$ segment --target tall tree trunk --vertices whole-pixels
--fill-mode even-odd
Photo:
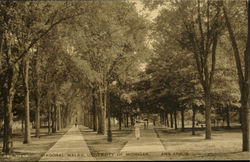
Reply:
[[[107,106],[107,85],[105,84],[104,92],[103,107],[103,112],[102,110],[103,114],[103,118],[101,119],[103,119],[102,124],[103,130],[103,134],[106,135],[107,134],[106,121],[107,117],[106,119],[106,114],[107,108],[106,110]]]
[[[40,137],[40,121],[41,123],[40,118],[40,84],[38,72],[39,72],[38,55],[36,52],[35,61],[34,59],[35,63],[34,71],[35,75],[35,83],[36,89],[35,87],[36,103],[36,134],[35,132],[36,136],[36,137]]]
[[[192,135],[195,135],[195,117],[196,113],[196,109],[193,105],[193,109],[191,110],[193,110],[192,121]]]
[[[239,118],[239,122],[242,126],[242,112],[240,108],[238,111]]]
[[[95,97],[95,93],[96,93],[94,88],[92,88],[92,102],[93,116],[93,131],[96,131],[97,130],[96,119],[96,108],[95,99],[96,101]]]
[[[90,107],[88,113],[89,111],[88,116],[89,122],[88,120],[89,126],[90,127],[88,128],[93,129],[93,116],[91,108]]]
[[[58,130],[61,130],[62,127],[61,122],[62,124],[61,119],[61,106],[59,104],[58,109]]]
[[[58,114],[57,109],[56,102],[53,103],[55,103],[54,106],[54,132],[52,133],[56,133],[57,129],[57,119],[58,121],[57,116],[57,112]]]
[[[98,131],[98,123],[99,119],[98,116],[97,105],[96,107],[96,112],[95,110],[96,114],[95,112],[96,116],[95,114],[95,119],[96,131]]]
[[[47,115],[48,121],[48,135],[52,134],[51,133],[51,123],[50,125],[51,117],[51,104],[48,104],[48,117]]]
[[[249,144],[250,146],[249,135],[249,109],[248,96],[246,94],[248,90],[248,89],[245,90],[245,94],[242,98],[241,96],[241,101],[242,107],[241,105],[242,111],[242,132],[243,136],[242,140],[243,144],[242,149],[244,151],[249,151]]]
[[[133,115],[130,115],[131,125],[132,126],[134,126],[134,120]]]
[[[128,127],[129,123],[128,125],[129,121],[129,113],[126,113],[126,125],[127,129]]]
[[[24,139],[23,143],[26,144],[27,142],[27,144],[31,142],[30,129],[30,115],[29,98],[29,76],[28,78],[29,74],[29,58],[27,58],[29,57],[25,58],[24,63],[24,79],[25,95],[25,130]]]
[[[119,130],[121,130],[122,126],[122,109],[120,104],[119,109]]]
[[[210,94],[209,92],[205,92],[205,119],[206,131],[205,131],[206,133],[205,138],[207,139],[211,139],[211,116],[210,101]]]
[[[23,134],[24,130],[24,121],[22,116],[21,122],[22,122],[21,131]]]
[[[241,64],[241,60],[238,47],[234,33],[231,26],[231,23],[227,14],[227,11],[225,6],[223,4],[223,11],[226,24],[230,38],[234,54],[238,75],[238,79],[241,95],[241,114],[242,112],[241,118],[242,138],[242,151],[249,151],[250,142],[249,137],[249,100],[248,102],[249,96],[249,81],[250,75],[249,58],[250,53],[249,44],[250,35],[249,30],[249,19],[248,22],[248,35],[246,43],[246,48],[244,52],[244,59],[245,67],[244,72]],[[249,1],[247,6],[248,10],[248,20],[249,18]]]
[[[10,68],[7,72],[8,78],[8,82],[6,86],[7,88],[7,92],[5,96],[4,97],[4,131],[3,142],[3,146],[2,151],[8,154],[12,153],[13,149],[12,129],[13,118],[12,109],[12,104],[16,90],[15,87],[17,81],[18,75],[18,71],[17,73],[18,68],[18,64],[16,67],[12,68]],[[9,50],[10,52],[10,49]]]
[[[56,110],[56,106],[57,105],[53,104],[53,109],[52,122],[52,133],[56,133],[56,117],[57,111]]]
[[[89,125],[88,120],[89,122],[88,117],[88,110],[86,110],[88,109],[84,110],[84,117],[85,121],[84,119],[85,123],[85,126],[88,127],[89,127]]]
[[[103,100],[102,99],[103,97],[100,86],[99,88],[99,106],[98,121],[98,134],[104,134],[103,125],[102,121],[103,123]]]
[[[173,114],[171,110],[170,115],[170,120],[171,128],[173,128]]]
[[[51,116],[50,114],[51,118],[51,125],[52,133],[54,133],[53,129],[54,127],[54,112],[53,103],[51,106]]]
[[[159,113],[160,117],[160,124],[163,125],[165,124],[165,112],[163,111],[161,111],[160,115]]]
[[[216,9],[216,13],[212,19],[214,19],[214,23],[210,23],[210,14],[211,10],[210,6],[211,2],[207,0],[206,13],[206,23],[204,27],[206,27],[206,32],[204,32],[203,23],[202,18],[201,20],[202,14],[202,13],[200,9],[200,1],[196,1],[198,2],[197,10],[198,9],[197,21],[199,30],[198,31],[201,37],[201,39],[199,40],[195,39],[194,34],[196,34],[194,31],[190,32],[189,27],[186,26],[187,32],[189,32],[189,39],[191,40],[192,44],[192,48],[196,62],[198,74],[199,74],[199,79],[204,91],[205,101],[205,109],[206,131],[206,139],[211,139],[211,133],[210,104],[210,92],[212,85],[213,81],[213,77],[215,69],[216,59],[216,52],[218,37],[220,33],[219,25],[219,21],[221,8],[218,3],[218,7]],[[211,68],[208,67],[209,61],[209,57],[210,50],[211,52]],[[211,49],[212,46],[212,50],[209,49]],[[194,29],[193,27],[192,30]]]
[[[112,142],[112,137],[111,122],[111,118],[110,120],[111,116],[111,112],[110,97],[110,92],[108,88],[107,90],[107,99],[106,97],[107,101],[107,107],[108,111],[107,109],[108,115],[107,113],[108,117],[108,128],[107,132],[108,131],[107,133],[108,137],[107,135],[107,140],[108,142]]]
[[[121,130],[122,122],[122,114],[119,114],[119,130]]]
[[[249,101],[250,103],[250,82],[249,84],[250,80],[250,64],[249,66],[250,61],[250,50],[249,46],[250,34],[250,20],[249,22],[250,16],[250,4],[249,0],[247,1],[248,7],[247,6],[248,16],[248,36],[247,47],[245,53],[245,59],[246,57],[245,63],[246,65],[244,66],[248,67],[247,72],[246,70],[247,76],[245,76],[248,80],[246,82],[245,96],[246,100],[243,108],[244,112],[244,124],[245,124],[243,129],[243,143],[247,143],[245,144],[243,144],[243,151],[248,151],[250,150],[249,146],[250,148],[249,132],[250,132],[249,128],[250,114],[249,115],[250,111],[249,109],[250,107]],[[248,66],[246,66],[247,64]]]
[[[170,113],[166,112],[166,123],[167,127],[171,126],[169,124],[168,114]]]
[[[230,109],[228,105],[226,108],[226,113],[227,123],[227,127],[230,128]]]
[[[177,127],[177,113],[175,109],[174,113],[174,117],[175,125],[175,129],[179,129]]]
[[[100,106],[100,104],[98,107],[100,111],[98,111],[98,127],[97,131],[98,129],[97,133],[99,134],[103,134],[102,125],[102,113],[101,109],[102,109]]]
[[[40,121],[41,123],[40,118],[40,93],[37,87],[36,94],[36,137],[40,137]]]
[[[126,120],[127,122],[126,117],[126,113],[123,114],[124,124],[124,128],[127,128],[126,123],[127,123]]]
[[[184,109],[182,109],[181,112],[181,118],[182,128],[182,132],[184,132],[184,128],[185,130],[184,125]]]

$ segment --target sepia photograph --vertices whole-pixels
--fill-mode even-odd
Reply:
[[[250,161],[249,127],[250,121],[250,61],[249,34],[250,0],[245,0],[0,0],[0,162],[27,161],[133,161],[192,161],[237,160]]]

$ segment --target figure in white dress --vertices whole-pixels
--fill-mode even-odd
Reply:
[[[134,126],[135,128],[135,135],[137,140],[139,140],[140,136],[140,124],[137,120]]]

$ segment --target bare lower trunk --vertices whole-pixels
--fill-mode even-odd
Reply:
[[[35,88],[36,102],[36,137],[40,137],[40,121],[41,123],[40,118],[40,85],[38,73],[38,55],[36,54],[34,71],[35,73],[35,82],[36,90]]]
[[[52,133],[56,133],[56,106],[53,104],[52,108],[53,110],[51,117],[52,123]]]
[[[246,55],[248,59],[246,60],[245,61],[248,66],[248,72],[247,70],[248,78],[248,83],[246,87],[246,91],[247,91],[245,95],[246,101],[246,103],[243,108],[244,116],[244,120],[245,126],[243,127],[244,131],[243,136],[243,151],[248,151],[250,150],[249,148],[250,144],[249,137],[249,112],[250,114],[249,109],[250,103],[249,105],[250,99],[250,68],[250,64],[249,66],[250,60],[250,51],[249,44],[247,44],[248,48],[246,50],[245,56]],[[249,22],[250,16],[250,3],[248,0],[248,43],[250,39],[250,20]],[[245,143],[247,144],[244,144]]]
[[[88,124],[89,122],[88,127],[91,129],[93,129],[93,115],[90,109],[88,112]]]
[[[3,142],[3,146],[2,151],[6,153],[7,154],[11,154],[13,150],[13,146],[12,131],[12,125],[13,119],[12,108],[12,104],[16,90],[15,89],[15,85],[17,81],[18,74],[17,69],[16,67],[9,69],[8,72],[8,82],[6,86],[7,88],[6,92],[7,92],[5,97],[4,98],[4,131]]]
[[[102,114],[103,112],[103,119],[102,117],[103,121],[102,119],[103,134],[106,135],[107,134],[106,123],[106,114],[107,100],[107,87],[105,86],[104,96],[103,103],[103,109]]]
[[[97,130],[97,126],[96,119],[97,121],[96,116],[96,106],[95,99],[96,101],[95,94],[95,89],[92,89],[92,102],[93,116],[93,131],[96,131]]]
[[[170,113],[170,120],[171,128],[173,128],[173,116],[171,111]]]
[[[227,127],[230,128],[230,110],[228,105],[226,108],[226,113],[227,123]]]
[[[40,137],[40,95],[37,95],[36,108],[37,108],[36,111],[36,137]]]
[[[179,129],[177,127],[177,113],[175,109],[174,114],[175,125],[175,129]]]
[[[61,106],[58,106],[58,130],[61,130],[62,126],[61,125],[62,121],[61,123]]]
[[[3,147],[3,153],[4,151],[7,155],[8,154],[12,153],[13,149],[13,146],[12,131],[13,116],[12,111],[12,103],[14,96],[10,95],[8,96],[7,97],[7,104],[4,113],[4,130]]]
[[[98,131],[98,120],[99,122],[97,110],[96,108],[96,115],[95,119],[96,131]]]
[[[184,125],[184,110],[181,110],[181,119],[182,127],[182,131],[183,133],[185,128]]]
[[[84,124],[87,128],[89,126],[88,121],[88,110],[84,110]]]
[[[30,115],[29,98],[29,83],[28,85],[29,77],[28,79],[29,72],[28,74],[29,68],[29,58],[26,58],[24,64],[24,78],[25,94],[25,130],[24,139],[23,143],[25,144],[27,143],[28,145],[31,141],[30,130]]]
[[[166,118],[165,116],[166,120],[166,126],[169,127],[169,123],[168,114],[170,113],[166,112]]]
[[[211,139],[211,116],[210,101],[210,95],[211,94],[207,93],[205,95],[205,117],[206,131],[205,131],[206,133],[205,138],[207,139]]]
[[[120,113],[119,118],[119,130],[121,130],[122,122],[122,115]]]
[[[130,115],[131,125],[132,126],[134,126],[134,119],[133,115]]]
[[[192,120],[192,135],[195,135],[195,118],[196,112],[196,108],[193,107],[193,111]]]
[[[107,139],[108,142],[112,142],[112,133],[111,122],[111,118],[110,120],[111,116],[111,112],[110,97],[110,93],[108,89],[107,90],[107,99],[106,97],[107,101],[107,108],[108,110],[107,111],[108,115],[107,113],[108,117],[108,125],[107,136],[108,134]]]
[[[98,127],[97,131],[98,129],[97,133],[99,134],[103,134],[102,125],[102,113],[101,109],[103,108],[99,107],[100,112],[99,110],[98,115]]]
[[[48,135],[52,134],[51,133],[51,127],[50,123],[51,119],[51,106],[52,105],[48,104],[48,118],[47,116],[48,120],[47,119],[48,123]]]
[[[241,109],[238,110],[239,118],[239,122],[242,126],[242,116]]]
[[[126,126],[128,129],[129,118],[129,114],[127,112],[126,114]]]
[[[247,98],[248,97],[244,96],[245,97],[245,101],[244,98],[241,103],[242,103],[242,130],[242,145],[243,143],[242,148],[243,146],[242,150],[245,151],[249,151],[250,142],[249,141],[249,114],[250,116],[249,112],[249,108]]]
[[[162,118],[161,123],[161,125],[165,125],[165,111],[161,111],[163,112],[160,114]]]
[[[98,108],[99,106],[98,121],[98,134],[104,134],[103,125],[102,120],[103,122],[103,105],[102,96],[103,96],[100,88],[99,91],[99,104]]]
[[[21,131],[23,134],[24,128],[24,121],[22,117],[21,123],[22,122]]]

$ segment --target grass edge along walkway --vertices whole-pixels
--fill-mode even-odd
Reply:
[[[95,160],[95,158],[91,156],[90,152],[85,140],[78,127],[72,126],[72,128],[68,130],[68,132],[59,139],[55,145],[48,150],[40,160],[41,161],[87,161],[91,161]]]
[[[138,141],[135,137],[133,137],[130,139],[126,145],[122,148],[121,153],[137,153],[141,152],[152,153],[161,153],[165,151],[165,149],[162,143],[158,137],[154,129],[152,128],[148,128],[150,129],[141,129],[140,132],[141,136]]]

